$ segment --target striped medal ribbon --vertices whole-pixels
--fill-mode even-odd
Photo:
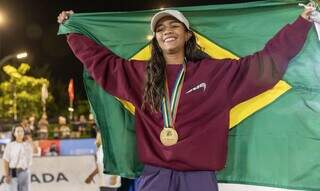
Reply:
[[[160,134],[160,140],[162,144],[166,146],[170,146],[176,144],[178,141],[178,134],[174,126],[178,107],[182,88],[184,81],[185,74],[186,68],[186,64],[183,64],[183,66],[177,77],[173,90],[172,95],[170,100],[168,84],[168,82],[166,78],[165,87],[165,96],[163,97],[162,104],[162,111],[164,122],[164,127]]]

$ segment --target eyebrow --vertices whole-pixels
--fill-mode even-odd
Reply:
[[[169,25],[175,23],[182,23],[179,21],[174,19],[170,21],[169,24]],[[157,24],[155,28],[156,29],[161,26],[163,26],[163,24],[161,23],[159,24]]]

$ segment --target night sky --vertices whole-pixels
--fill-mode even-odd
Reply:
[[[64,36],[57,36],[58,25],[56,21],[57,15],[63,10],[73,10],[78,13],[83,12],[120,11],[140,10],[164,7],[191,6],[224,3],[244,2],[242,1],[220,1],[216,0],[206,1],[199,0],[195,1],[187,0],[164,1],[138,0],[125,0],[76,0],[69,1],[63,0],[0,0],[0,12],[4,13],[6,17],[6,25],[0,26],[0,59],[7,55],[23,51],[27,51],[29,55],[25,61],[31,65],[31,69],[30,74],[38,77],[42,76],[49,78],[51,86],[50,90],[54,95],[56,102],[60,102],[66,100],[67,93],[66,89],[69,78],[75,78],[76,92],[76,98],[85,98],[82,82],[82,67],[79,61],[73,55],[68,47]],[[65,84],[65,91],[56,89],[55,84]],[[0,75],[4,75],[1,70]]]

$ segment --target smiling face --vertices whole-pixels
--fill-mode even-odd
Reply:
[[[184,47],[186,42],[188,41],[191,36],[190,32],[187,30],[183,23],[179,22],[178,20],[171,16],[166,16],[157,22],[155,29],[155,33],[156,39],[161,49],[164,54],[172,54],[176,53],[180,51],[184,51]]]

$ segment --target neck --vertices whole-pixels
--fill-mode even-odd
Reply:
[[[16,142],[21,143],[24,141],[21,139],[22,140],[16,139]]]
[[[184,62],[184,52],[178,52],[180,53],[168,54],[164,54],[164,59],[165,57],[166,64],[170,65],[171,64],[183,64]]]

